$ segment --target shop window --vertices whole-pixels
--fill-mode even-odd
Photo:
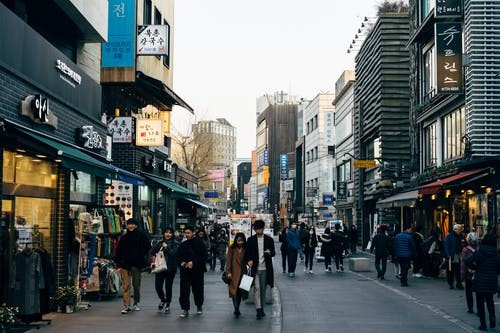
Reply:
[[[422,86],[422,102],[426,102],[430,100],[435,95],[436,91],[436,70],[435,66],[436,62],[435,53],[435,48],[434,43],[424,49],[423,57]]]
[[[425,167],[434,166],[437,162],[437,126],[435,121],[434,123],[424,129],[424,159]]]
[[[445,160],[455,159],[463,155],[464,149],[464,143],[462,142],[462,138],[465,134],[465,108],[461,106],[461,108],[447,115],[444,119],[444,156]]]
[[[53,164],[38,157],[33,157],[5,150],[3,152],[4,163],[3,168],[3,181],[7,183],[11,183],[43,187],[52,188],[56,188],[56,181],[57,177],[56,172],[56,168]]]
[[[96,193],[96,180],[95,176],[79,171],[75,171],[71,173],[70,184],[70,191],[78,193],[93,194],[92,195]]]

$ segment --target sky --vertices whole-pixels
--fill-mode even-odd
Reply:
[[[354,53],[347,54],[347,50],[365,17],[372,18],[376,16],[376,7],[380,0],[350,0],[346,1],[330,0],[176,0],[175,5],[173,36],[173,90],[195,110],[195,117],[181,107],[174,107],[172,114],[172,128],[187,136],[192,123],[202,120],[212,120],[224,118],[237,128],[237,158],[250,158],[255,145],[256,113],[256,99],[267,93],[272,94],[277,91],[283,91],[299,98],[310,99],[323,92],[334,92],[334,84],[345,69],[354,69]]]

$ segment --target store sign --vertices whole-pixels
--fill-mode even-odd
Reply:
[[[323,205],[328,206],[334,205],[333,204],[335,199],[333,194],[323,194]]]
[[[219,195],[218,191],[205,191],[204,194],[204,198],[209,199],[214,199],[219,197]]]
[[[132,143],[132,117],[114,117],[108,124],[108,130],[112,137],[114,143]]]
[[[82,76],[72,69],[65,63],[61,60],[57,59],[56,62],[56,68],[60,73],[59,77],[73,87],[76,87],[75,83],[79,85],[81,84],[82,80]]]
[[[30,95],[26,97],[22,102],[21,100],[20,114],[29,118],[35,123],[44,124],[57,128],[57,117],[51,112],[50,107],[49,99],[44,96],[40,94],[35,95]]]
[[[374,168],[376,165],[376,161],[374,160],[361,160],[355,159],[353,162],[354,169],[355,168]]]
[[[286,179],[288,175],[288,155],[286,154],[280,154],[280,179]]]
[[[148,25],[144,26],[138,26],[137,47],[137,55],[168,55],[168,25]]]
[[[135,59],[135,54],[134,50],[135,42],[135,12],[136,0],[108,0],[108,42],[102,44],[102,67],[106,68],[113,67],[134,67]]]
[[[262,165],[269,165],[269,153],[267,149],[265,149],[263,155],[264,157],[263,162],[264,164]]]
[[[463,12],[462,4],[462,0],[436,0],[435,15],[436,18],[449,17],[458,17],[458,18],[462,17],[462,10]]]
[[[293,199],[291,198],[287,198],[287,202],[286,206],[287,208],[287,212],[289,213],[293,211]]]
[[[136,121],[136,146],[163,146],[164,144],[163,121],[160,119],[141,119],[137,118]]]
[[[290,192],[288,191],[293,191],[294,189],[294,183],[293,179],[288,179],[290,180],[285,180],[284,183],[284,187],[285,191]]]
[[[168,162],[169,161],[164,161],[163,164],[163,171],[165,171],[171,173],[172,171],[172,163]]]
[[[347,190],[348,192],[347,186],[347,182],[337,182],[337,198],[340,202],[341,200],[343,201],[347,200]]]
[[[459,94],[463,93],[463,84],[462,53],[462,24],[457,22],[437,23],[435,25],[436,51],[437,55],[436,59],[437,63],[437,92],[443,94]]]
[[[325,112],[324,113],[325,121],[324,130],[325,136],[324,138],[325,142],[325,146],[334,146],[335,142],[334,131],[334,112],[332,111],[327,111]]]
[[[82,126],[79,130],[78,128],[79,136],[80,140],[85,148],[93,150],[94,149],[98,150],[103,148],[103,140],[101,136],[100,136],[98,132],[94,131],[93,126]]]

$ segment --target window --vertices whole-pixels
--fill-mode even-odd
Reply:
[[[435,94],[436,84],[436,70],[435,65],[436,61],[435,56],[435,46],[433,45],[424,50],[423,57],[422,90],[422,100],[427,101],[432,98]]]
[[[337,145],[344,141],[348,136],[352,135],[352,115],[350,111],[345,117],[337,122],[335,127],[336,139],[336,143]]]
[[[461,108],[445,116],[444,121],[444,159],[447,160],[454,159],[461,156],[464,150],[464,145],[461,138],[465,135],[465,107],[461,107]]]
[[[314,118],[314,122],[315,126],[314,128],[315,130],[318,126],[318,115],[315,115]]]
[[[347,161],[346,161],[337,167],[337,181],[349,181],[352,179],[351,172],[351,160]]]
[[[161,25],[161,14],[157,7],[155,7],[154,10],[154,24],[157,25]]]
[[[421,22],[425,20],[427,16],[431,13],[434,8],[435,4],[435,0],[422,0],[421,3]]]
[[[424,129],[424,159],[425,167],[431,166],[437,164],[437,126],[435,121],[434,123]]]
[[[144,3],[143,21],[143,25],[149,25],[151,24],[152,10],[152,4],[151,0],[145,0]]]
[[[315,147],[314,150],[315,159],[317,160],[319,158],[318,153],[318,147]]]

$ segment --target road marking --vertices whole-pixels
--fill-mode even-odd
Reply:
[[[447,320],[461,328],[466,332],[471,332],[469,333],[477,332],[477,330],[473,328],[458,318],[450,315],[438,308],[432,305],[426,303],[419,299],[404,292],[400,290],[387,285],[376,280],[370,277],[368,277],[362,274],[351,271],[346,271],[352,274],[372,281],[380,286],[385,288],[405,298],[414,303],[426,308],[437,315],[446,320]]]

